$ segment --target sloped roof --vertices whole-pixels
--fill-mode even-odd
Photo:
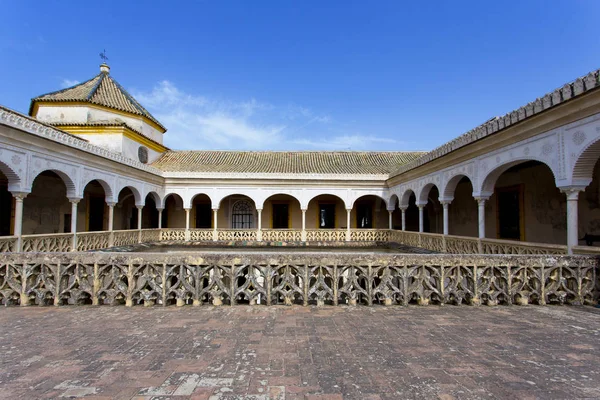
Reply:
[[[341,151],[337,152],[295,151],[284,152],[262,151],[168,151],[151,165],[166,172],[198,172],[221,173],[266,173],[289,174],[344,174],[371,175],[388,174],[400,166],[421,156],[424,152],[363,152]]]
[[[148,118],[166,131],[166,128],[155,118],[117,82],[110,75],[108,71],[104,71],[89,80],[71,87],[58,91],[45,94],[32,99],[30,111],[30,114],[35,103],[40,102],[82,102],[94,104]]]

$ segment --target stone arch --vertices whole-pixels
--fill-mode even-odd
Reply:
[[[300,205],[302,204],[300,200],[295,196],[291,194],[287,193],[279,192],[274,193],[270,194],[261,201],[263,202],[256,203],[257,207],[259,204],[261,209],[264,209],[265,203],[271,198],[275,196],[288,196],[292,198],[297,201]]]
[[[119,189],[117,196],[118,201],[118,197],[122,191],[126,188],[130,190],[133,193],[135,201],[136,206],[138,205],[143,206],[144,204],[145,198],[142,198],[141,194],[139,190],[133,186],[129,185],[125,185]]]
[[[388,210],[395,210],[395,209],[399,202],[399,199],[397,194],[392,194],[388,200],[387,202],[388,208]]]
[[[161,199],[159,194],[154,191],[148,191],[144,197],[144,201],[148,196],[151,196],[157,206],[158,207],[161,203]]]
[[[105,197],[107,203],[115,201],[114,196],[113,190],[109,183],[104,180],[100,178],[99,178],[92,177],[88,179],[82,184],[81,193],[81,194],[83,198],[83,193],[88,184],[92,182],[93,181],[97,181],[102,187],[105,193]]]
[[[474,186],[474,182],[472,178],[466,174],[462,173],[451,177],[440,190],[440,194],[442,199],[447,200],[453,200],[455,191],[457,186],[462,179],[466,178],[470,181],[472,186]]]
[[[78,196],[77,193],[75,182],[68,174],[60,170],[56,169],[44,169],[46,170],[39,171],[33,178],[31,182],[32,186],[36,178],[45,171],[49,171],[54,173],[59,176],[65,185],[67,190],[66,195],[67,193],[67,198],[81,198],[81,196]]]
[[[176,192],[167,192],[162,198],[158,204],[160,204],[160,208],[165,208],[166,201],[168,197],[174,195],[178,197],[182,200],[182,204],[186,205],[181,194]]]
[[[474,196],[490,196],[493,194],[495,185],[499,177],[510,168],[528,161],[536,161],[541,163],[548,167],[552,174],[556,183],[556,177],[557,175],[552,166],[548,164],[545,160],[539,158],[530,157],[526,158],[520,158],[500,165],[493,169],[483,176],[476,192],[474,186]]]
[[[385,198],[380,195],[371,193],[366,193],[368,194],[363,194],[359,196],[352,201],[352,208],[354,208],[355,203],[359,200],[365,197],[370,196],[376,197],[383,201],[384,204],[386,209],[387,209],[388,203]]]
[[[19,191],[22,186],[22,180],[18,173],[13,170],[10,166],[0,161],[0,171],[5,175],[8,180],[8,191]]]
[[[597,161],[600,159],[600,139],[598,139],[582,149],[582,150],[577,156],[574,163],[571,177],[573,185],[579,185],[586,186],[590,184],[593,176],[593,171]]]
[[[197,192],[192,195],[189,200],[189,207],[191,208],[194,203],[194,200],[196,197],[204,195],[205,196],[209,199],[211,203],[211,207],[214,208],[215,203],[213,199],[209,193],[203,192]]]
[[[343,198],[336,194],[325,192],[321,193],[319,193],[309,198],[305,203],[301,203],[302,208],[307,209],[311,201],[320,196],[327,195],[335,197],[342,201],[342,204],[343,202],[345,208],[348,209],[349,208],[346,201]]]
[[[221,207],[222,201],[228,197],[233,196],[243,196],[247,197],[253,201],[255,206],[255,208],[258,203],[255,198],[248,194],[238,192],[234,192],[232,193],[228,193],[224,194],[218,198],[215,197],[213,204],[216,204],[220,209]],[[212,197],[210,201],[213,201]]]
[[[416,198],[416,194],[414,190],[410,188],[406,188],[403,193],[399,205],[399,207],[408,207],[411,195],[414,195]]]
[[[417,198],[419,203],[424,204],[428,203],[428,197],[431,190],[435,187],[437,188],[437,185],[434,183],[426,183],[421,189]],[[438,191],[439,193],[439,189],[438,187]]]

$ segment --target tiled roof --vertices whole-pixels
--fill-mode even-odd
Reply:
[[[89,80],[71,87],[58,91],[42,95],[32,99],[31,109],[36,102],[84,102],[94,104],[137,115],[143,116],[149,119],[166,131],[166,128],[156,119],[116,81],[112,78],[108,72],[102,72]]]
[[[421,156],[424,152],[322,152],[308,151],[286,152],[254,151],[170,151],[163,154],[152,166],[164,171],[173,172],[245,173],[309,174],[346,174],[369,175],[388,174],[400,166]]]
[[[391,178],[421,166],[436,159],[444,156],[460,148],[468,145],[483,138],[494,134],[531,117],[578,97],[590,91],[600,87],[600,70],[595,70],[543,96],[538,98],[532,102],[502,116],[492,118],[486,122],[454,139],[410,162],[400,167],[391,173]]]
[[[145,138],[158,145],[167,148],[164,145],[143,134],[142,132],[134,128],[125,122],[119,121],[92,121],[94,122],[78,123],[50,122],[47,124],[54,126],[63,128],[67,128],[71,126],[84,127],[125,127],[132,131],[137,133],[141,135]]]

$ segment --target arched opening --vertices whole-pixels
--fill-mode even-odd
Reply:
[[[23,200],[23,221],[22,234],[37,234],[70,232],[71,228],[71,205],[67,197],[67,187],[63,179],[56,173],[52,171],[43,171],[33,181],[31,193]],[[82,226],[77,226],[78,230],[85,228]],[[78,221],[84,221],[83,217]]]
[[[546,164],[536,161],[525,161],[504,170],[494,182],[488,179],[496,175],[494,171],[487,177],[483,188],[493,183],[493,194],[486,203],[485,211],[486,217],[486,237],[511,240],[556,244],[566,244],[566,196],[556,188],[555,181],[552,171]]]
[[[406,207],[405,214],[405,225],[407,231],[412,231],[419,232],[419,212],[418,208],[416,204],[416,197],[415,192],[409,189],[403,195],[399,207]]]
[[[344,200],[334,195],[325,194],[319,195],[309,201],[306,216],[306,225],[307,229],[311,229],[315,228],[320,229],[334,229],[338,228],[345,229],[347,228],[347,220]]]
[[[0,171],[0,236],[9,236],[13,234],[14,230],[14,203],[12,195],[8,190],[9,183],[9,179],[4,173]]]
[[[213,228],[213,219],[212,204],[211,200],[208,195],[204,194],[197,194],[192,200],[192,220],[190,225],[198,229],[209,229]]]
[[[159,214],[157,208],[158,196],[154,193],[150,193],[146,196],[144,206],[142,210],[142,229],[151,229],[158,228],[158,222]]]
[[[91,180],[85,187],[83,193],[83,199],[78,206],[78,213],[81,213],[85,215],[85,231],[102,231],[107,230],[107,226],[108,222],[107,218],[108,213],[106,209],[106,194],[102,185],[96,180]]]
[[[120,230],[137,229],[138,212],[136,206],[136,202],[135,195],[132,189],[128,187],[125,187],[119,192],[118,199],[114,212],[114,230]]]
[[[354,203],[351,214],[351,228],[362,229],[386,229],[389,227],[387,207],[385,201],[380,197],[373,195],[366,195],[357,199]]]
[[[254,226],[254,210],[252,204],[249,200],[245,199],[239,199],[232,204],[231,211],[231,229],[252,229]]]
[[[166,196],[164,200],[164,210],[162,214],[162,228],[186,228],[186,218],[184,206],[182,198],[177,194],[173,193]]]
[[[478,237],[478,205],[472,194],[473,188],[471,180],[465,176],[461,176],[451,192],[446,189],[446,196],[453,197],[452,203],[449,206],[449,234],[453,235]]]
[[[578,233],[579,245],[596,246],[600,246],[600,159],[597,159],[592,171],[592,181],[578,197]]]
[[[262,220],[262,228],[281,229],[301,229],[302,225],[302,216],[300,203],[295,197],[285,194],[276,194],[267,198],[263,203]]]
[[[442,206],[439,199],[440,193],[436,185],[430,184],[425,186],[421,192],[421,202],[427,202],[423,211],[423,232],[436,233],[444,233],[444,228],[443,213]]]

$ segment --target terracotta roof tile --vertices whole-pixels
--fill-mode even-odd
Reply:
[[[244,173],[313,174],[367,174],[371,175],[388,174],[400,166],[421,156],[423,152],[335,152],[291,151],[287,152],[251,151],[168,151],[151,165],[163,171],[174,172]]]
[[[102,72],[89,80],[71,87],[58,91],[42,95],[32,99],[32,105],[37,102],[65,102],[70,101],[90,103],[137,115],[143,116],[151,120],[166,131],[166,128],[156,119],[115,80],[110,75],[108,72]]]

